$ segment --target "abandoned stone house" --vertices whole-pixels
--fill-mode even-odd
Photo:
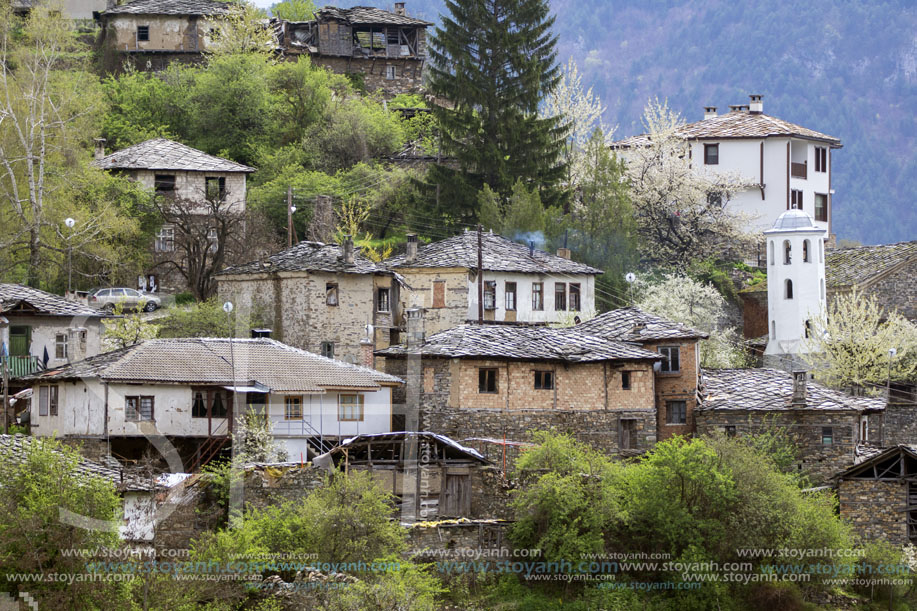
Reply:
[[[226,159],[213,156],[183,144],[163,138],[154,138],[106,155],[104,149],[104,140],[97,141],[96,158],[93,163],[99,168],[128,176],[157,196],[172,199],[192,216],[200,215],[203,223],[215,214],[243,214],[246,209],[246,183],[248,174],[255,172],[254,168]],[[166,223],[160,227],[153,245],[153,261],[139,288],[151,291],[177,289],[182,281],[176,274],[169,275],[170,266],[168,262],[181,255],[180,236],[174,224]],[[214,225],[209,231],[214,240],[209,246],[212,252],[216,250],[218,231]]]
[[[329,357],[373,367],[373,351],[399,341],[399,330],[402,326],[401,297],[402,285],[397,274],[363,256],[348,237],[342,245],[305,241],[259,261],[227,268],[216,276],[220,298],[232,301],[239,312],[257,317],[259,323],[271,329],[272,337],[293,346]]]
[[[407,15],[404,2],[398,2],[393,12],[371,7],[359,6],[348,8],[326,6],[316,11],[314,20],[302,22],[275,20],[273,23],[281,53],[294,59],[300,55],[308,55],[313,63],[341,74],[359,75],[368,91],[379,91],[388,96],[419,90],[426,56],[426,28],[434,24]]]
[[[110,0],[64,0],[58,4],[60,13],[64,18],[72,20],[77,27],[89,29],[94,20],[111,4]],[[12,0],[11,7],[13,13],[20,16],[25,16],[34,8],[40,4],[40,0]]]
[[[410,310],[408,318],[408,345],[392,346],[377,353],[386,357],[386,372],[409,380],[406,396],[399,390],[397,404],[404,400],[407,419],[416,418],[418,428],[447,435],[489,454],[488,444],[498,441],[500,456],[495,458],[507,469],[522,446],[499,444],[500,440],[513,442],[530,441],[532,430],[555,430],[568,433],[608,453],[640,452],[649,448],[657,441],[653,364],[663,358],[658,354],[631,344],[598,338],[570,328],[511,325],[463,325],[422,338],[420,310]]]
[[[610,340],[632,343],[662,355],[662,360],[655,365],[655,396],[657,431],[657,440],[661,441],[676,435],[689,435],[695,432],[694,410],[698,403],[698,380],[700,376],[699,340],[706,339],[708,335],[679,323],[664,319],[634,307],[627,307],[604,313],[577,326],[577,331]]]
[[[402,380],[381,372],[324,358],[268,339],[214,339],[192,338],[151,340],[24,378],[33,387],[32,435],[83,443],[84,451],[137,461],[151,446],[156,457],[162,453],[172,472],[192,472],[229,448],[235,421],[252,411],[270,419],[275,437],[296,460],[308,460],[311,454],[328,450],[338,439],[366,432],[388,432],[392,430],[392,391]],[[167,453],[156,439],[165,439],[176,452]]]
[[[111,6],[100,13],[101,31],[99,37],[103,66],[108,71],[120,70],[126,61],[139,70],[162,70],[172,61],[192,62],[201,60],[213,34],[229,11],[230,3],[213,0],[134,0],[123,4]]]
[[[576,317],[588,318],[595,310],[595,277],[601,270],[570,260],[569,249],[560,249],[560,256],[551,254],[492,233],[467,230],[461,234],[422,246],[418,244],[416,235],[408,235],[407,252],[386,261],[388,268],[402,275],[408,288],[402,298],[407,307],[424,307],[425,333],[432,334],[481,318],[485,322],[522,323],[573,323]],[[479,237],[482,275],[479,284],[477,275]]]
[[[881,446],[883,442],[885,405],[881,399],[856,397],[830,389],[810,380],[805,372],[790,373],[773,369],[704,369],[702,373],[701,403],[695,410],[697,434],[752,435],[780,429],[787,430],[799,449],[797,468],[818,484],[827,483],[838,473],[854,463],[857,448],[867,443]]]

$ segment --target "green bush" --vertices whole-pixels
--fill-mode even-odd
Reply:
[[[175,306],[182,306],[192,304],[196,301],[192,293],[188,291],[184,291],[176,294],[175,297]]]

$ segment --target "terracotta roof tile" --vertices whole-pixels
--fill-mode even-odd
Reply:
[[[133,169],[220,172],[254,172],[255,169],[233,161],[214,156],[180,143],[163,138],[155,138],[131,146],[94,161],[93,164],[102,169]]]
[[[607,339],[640,343],[644,342],[671,339],[706,339],[708,335],[677,322],[665,319],[643,311],[635,307],[628,307],[607,312],[576,326],[577,331],[594,335]]]

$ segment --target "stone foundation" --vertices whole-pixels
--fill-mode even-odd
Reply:
[[[866,479],[841,480],[838,484],[838,496],[840,516],[853,526],[857,538],[865,543],[881,538],[894,545],[903,545],[908,543],[905,506],[907,486],[901,482]]]
[[[286,463],[277,465],[252,467],[247,468],[243,476],[243,502],[246,509],[263,509],[270,506],[276,506],[288,501],[296,501],[305,498],[314,490],[324,485],[327,474],[327,470],[309,465],[301,466],[297,464]]]

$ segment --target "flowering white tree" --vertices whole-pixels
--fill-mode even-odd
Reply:
[[[283,462],[288,459],[288,453],[284,447],[277,442],[273,434],[273,427],[270,419],[250,409],[245,416],[237,421],[237,426],[232,435],[232,442],[235,449],[234,460],[237,466],[249,463],[262,463]]]

